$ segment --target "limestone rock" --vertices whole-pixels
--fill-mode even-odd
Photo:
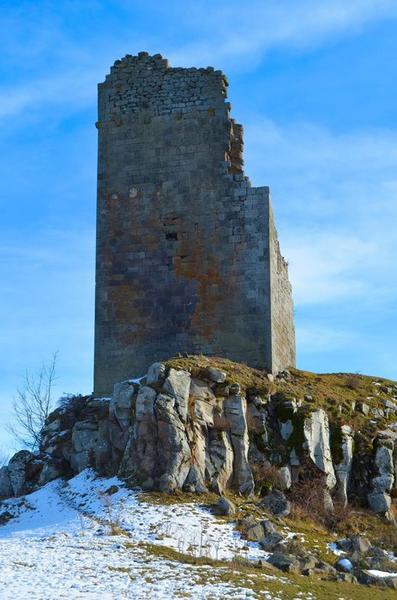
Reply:
[[[378,445],[375,452],[374,461],[374,466],[378,475],[371,479],[372,490],[368,495],[368,501],[370,506],[374,512],[386,514],[390,511],[391,501],[390,492],[393,486],[394,480],[393,442],[387,438],[380,437],[377,441]]]
[[[83,421],[78,421],[74,426],[72,432],[72,442],[73,452],[71,458],[71,466],[74,472],[78,473],[88,467],[96,468],[100,474],[107,474],[111,459],[111,455],[108,430],[108,421],[103,421],[97,422],[87,420]]]
[[[337,494],[342,503],[346,506],[348,502],[348,492],[353,459],[353,438],[350,426],[344,425],[341,428],[342,441],[341,439],[341,449],[343,458],[339,463],[334,465],[337,482]]]
[[[135,390],[134,384],[128,381],[124,381],[115,385],[112,398],[110,402],[109,411],[109,417],[115,419],[122,429],[128,429],[131,422],[132,403]]]
[[[304,422],[304,435],[306,442],[308,453],[313,462],[326,476],[327,488],[331,489],[336,485],[336,479],[331,455],[330,444],[329,422],[327,414],[323,409],[319,409],[311,414]]]
[[[3,466],[0,470],[0,500],[11,497],[13,494],[9,473],[8,466]]]
[[[248,495],[252,493],[254,489],[254,480],[248,460],[249,438],[246,417],[246,401],[241,395],[229,396],[224,402],[224,406],[225,416],[230,425],[230,434],[234,455],[233,477],[234,483],[239,492],[243,494]]]
[[[164,394],[159,394],[156,400],[155,407],[157,419],[158,441],[159,452],[158,453],[158,466],[160,474],[159,481],[159,487],[160,491],[171,492],[178,488],[182,488],[189,472],[190,468],[191,451],[186,436],[184,425],[180,416],[181,405],[178,400]]]
[[[273,490],[265,496],[259,505],[264,508],[270,512],[274,515],[279,517],[283,517],[288,516],[291,510],[291,505],[289,501],[286,497],[284,493],[278,490]]]
[[[183,422],[186,422],[188,407],[188,401],[190,389],[191,377],[189,372],[182,370],[176,370],[171,368],[163,386],[165,393],[175,399],[176,403],[176,408],[180,417]]]
[[[235,507],[233,503],[229,500],[223,496],[222,496],[218,502],[212,508],[212,512],[217,515],[224,516],[233,516],[235,513]]]
[[[300,567],[299,562],[296,556],[279,552],[275,552],[267,559],[269,563],[284,572],[291,573],[300,573]]]
[[[278,469],[277,486],[282,492],[291,488],[292,482],[291,468],[287,465],[282,467]]]
[[[149,368],[146,377],[146,385],[154,385],[162,382],[165,376],[166,368],[164,364],[160,362],[154,362]]]
[[[42,486],[62,476],[64,472],[64,465],[61,463],[57,463],[52,461],[50,462],[45,462],[39,476],[38,482],[38,486]]]
[[[206,370],[206,374],[210,380],[214,382],[215,383],[223,383],[226,381],[227,375],[225,372],[213,367],[208,367]]]
[[[35,456],[27,450],[21,450],[12,457],[8,465],[8,473],[13,495],[18,496],[24,494],[26,491],[27,475],[29,464],[34,460]]]
[[[148,483],[147,488],[149,489],[154,486],[153,473],[157,464],[157,451],[158,439],[157,424],[154,409],[154,405],[157,393],[153,388],[146,386],[142,386],[139,390],[135,407],[135,423],[131,430],[119,470],[119,475],[133,479],[139,484]]]
[[[234,464],[234,457],[233,448],[228,435],[225,431],[219,432],[215,430],[209,431],[208,450],[206,457],[206,476],[210,483],[210,488],[214,493],[222,494],[232,483]]]

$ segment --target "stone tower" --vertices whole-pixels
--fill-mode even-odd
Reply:
[[[293,308],[287,265],[280,253],[273,217],[268,187],[253,188],[244,173],[242,157],[243,130],[230,116],[230,106],[226,99],[228,83],[223,73],[212,68],[172,68],[162,56],[142,53],[116,61],[105,81],[99,85],[99,121],[96,296],[94,391],[96,395],[110,395],[114,383],[133,376],[141,376],[152,362],[180,353],[219,355],[273,372],[295,364]]]

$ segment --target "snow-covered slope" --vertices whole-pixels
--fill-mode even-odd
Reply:
[[[255,560],[266,556],[257,545],[242,540],[231,524],[220,522],[205,509],[192,504],[168,505],[155,505],[140,501],[137,492],[126,489],[120,480],[97,478],[92,471],[87,470],[67,482],[56,480],[28,496],[3,502],[0,512],[0,521],[9,520],[0,527],[0,599],[5,600],[68,598],[140,598],[157,599],[178,597],[211,598],[245,598],[256,597],[252,590],[214,581],[207,581],[203,573],[208,567],[184,564],[149,553],[146,543],[168,546],[186,554],[224,559],[240,556]]]

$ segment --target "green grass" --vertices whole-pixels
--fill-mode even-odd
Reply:
[[[312,593],[316,600],[374,600],[395,600],[396,592],[391,590],[352,584],[321,580],[318,576],[307,577],[290,575],[286,575],[275,569],[267,563],[253,564],[243,559],[228,561],[219,561],[204,557],[195,557],[184,554],[167,547],[154,544],[140,544],[149,555],[167,560],[189,565],[193,568],[200,567],[199,571],[195,571],[195,580],[199,583],[208,584],[225,583],[237,587],[242,586],[252,590],[261,595],[264,591],[268,591],[284,600],[293,600],[299,597],[298,593]]]

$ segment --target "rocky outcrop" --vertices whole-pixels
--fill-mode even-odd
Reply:
[[[374,466],[375,476],[370,481],[372,489],[368,495],[368,501],[370,506],[374,512],[379,513],[388,514],[391,506],[391,498],[390,494],[394,481],[394,459],[393,455],[394,447],[394,442],[391,438],[384,436],[379,436],[375,441],[375,449]]]
[[[328,417],[325,411],[321,409],[311,413],[309,417],[304,420],[304,434],[305,440],[304,444],[311,459],[318,469],[325,474],[327,486],[330,490],[335,486],[336,480],[331,453],[330,444],[330,433]]]
[[[340,446],[341,460],[336,463],[334,467],[337,481],[337,495],[340,501],[346,506],[348,502],[348,494],[350,482],[350,478],[353,461],[353,439],[351,426],[346,425],[341,425],[340,432],[341,437],[340,442]]]
[[[397,423],[389,422],[387,429],[378,432],[371,424],[372,439],[339,418],[330,422],[326,410],[318,407],[312,394],[304,394],[300,399],[279,391],[281,385],[289,388],[292,376],[286,371],[266,382],[271,386],[278,384],[278,390],[261,395],[255,387],[244,389],[223,370],[211,366],[190,372],[187,368],[169,367],[159,362],[150,366],[145,378],[117,383],[111,398],[74,397],[66,399],[49,417],[42,432],[40,453],[18,452],[0,472],[0,498],[23,495],[60,476],[68,477],[90,467],[105,476],[117,474],[129,482],[146,490],[174,491],[178,489],[199,493],[211,491],[221,495],[228,489],[246,496],[256,493],[262,496],[261,507],[278,516],[287,515],[296,494],[306,486],[306,495],[312,485],[320,487],[318,498],[326,511],[332,511],[336,499],[344,505],[353,497],[379,514],[391,517],[391,506],[396,493],[397,457]],[[385,409],[393,416],[394,396]],[[360,411],[360,420],[366,416]]]

